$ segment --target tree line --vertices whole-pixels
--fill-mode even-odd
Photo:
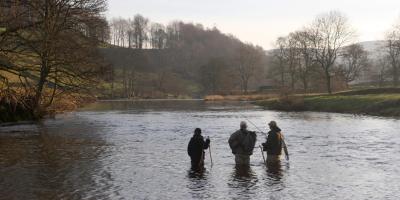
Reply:
[[[112,64],[114,68],[111,80],[112,96],[125,97],[142,96],[146,93],[154,93],[162,95],[172,94],[176,96],[183,94],[191,96],[198,95],[235,92],[247,93],[258,82],[254,79],[265,79],[263,73],[265,66],[265,52],[261,47],[248,43],[243,42],[233,36],[222,33],[216,28],[206,28],[199,24],[187,23],[180,21],[174,21],[164,25],[156,22],[152,22],[147,18],[138,14],[131,18],[114,18],[109,21],[110,27],[110,40],[111,48],[105,49],[105,56]]]
[[[333,11],[317,16],[313,22],[303,28],[290,33],[285,36],[277,38],[275,44],[276,48],[269,53],[269,67],[270,65],[269,77],[275,80],[281,88],[286,88],[292,91],[301,90],[306,93],[312,91],[321,91],[323,84],[326,92],[331,93],[335,89],[341,89],[348,88],[350,83],[364,76],[369,80],[370,84],[376,80],[379,82],[379,86],[383,86],[383,82],[391,82],[393,86],[397,87],[399,83],[399,63],[400,55],[399,53],[400,31],[399,25],[393,27],[387,34],[385,44],[374,51],[384,52],[376,58],[372,58],[370,54],[360,43],[356,43],[355,31],[349,23],[345,15],[336,11]]]

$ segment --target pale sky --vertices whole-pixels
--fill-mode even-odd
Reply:
[[[315,17],[319,14],[333,10],[339,11],[345,14],[349,19],[350,24],[356,29],[359,41],[382,40],[385,33],[394,23],[400,19],[400,0],[200,0],[109,0],[109,10],[106,17],[123,17],[125,18],[132,17],[136,14],[141,14],[154,22],[166,24],[171,21],[176,20],[181,20],[185,22],[201,23],[206,27],[211,27],[216,26],[222,33],[231,33],[244,42],[250,42],[268,49],[273,48],[273,44],[277,37],[284,36],[290,32],[298,29],[312,22]]]

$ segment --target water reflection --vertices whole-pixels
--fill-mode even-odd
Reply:
[[[287,199],[283,197],[286,195],[285,194],[280,192],[285,190],[286,189],[287,179],[288,173],[289,167],[289,163],[284,161],[278,160],[279,161],[272,162],[268,162],[265,166],[265,172],[263,180],[263,185],[270,191],[270,199]]]
[[[234,170],[234,172],[232,174],[233,180],[242,181],[244,182],[251,181],[255,176],[256,178],[255,173],[254,173],[249,165],[235,165]]]
[[[266,166],[267,172],[268,177],[272,180],[276,181],[280,181],[283,175],[282,170],[282,165],[280,160],[273,162],[267,162]]]
[[[253,171],[251,166],[245,165],[235,165],[235,166],[231,175],[231,178],[228,184],[232,194],[237,194],[234,196],[239,196],[246,199],[248,198],[252,198],[255,194],[257,190],[257,185],[258,179],[256,173]]]
[[[69,137],[63,134],[50,134],[48,128],[42,124],[38,124],[31,128],[39,132],[25,132],[27,131],[0,134],[0,174],[2,174],[0,181],[1,190],[0,195],[6,199],[80,199],[94,196],[93,190],[106,187],[113,183],[110,180],[104,181],[105,184],[99,184],[92,175],[97,172],[101,172],[102,166],[100,159],[102,152],[101,148],[105,142],[98,140]],[[104,197],[104,193],[98,198]]]
[[[19,125],[10,127],[0,126],[0,199],[175,199],[179,200],[192,199],[367,199],[399,199],[398,186],[400,161],[398,157],[400,150],[400,121],[361,116],[320,113],[290,113],[266,111],[244,107],[241,111],[238,104],[227,105],[219,103],[188,101],[170,102],[142,102],[136,103],[114,102],[98,109],[82,111],[65,115],[57,115],[55,120],[44,120],[43,124]],[[236,129],[238,124],[245,117],[260,127],[272,119],[278,120],[283,129],[291,155],[290,165],[284,160],[278,165],[264,166],[260,152],[253,154],[250,167],[235,167],[227,141],[231,131]],[[210,159],[206,157],[205,165],[207,169],[200,171],[187,171],[190,167],[186,146],[194,127],[204,127],[206,135],[212,137],[214,166],[210,166]]]
[[[210,198],[211,196],[207,189],[211,189],[210,188],[207,175],[205,168],[201,168],[203,169],[198,169],[194,170],[192,169],[188,171],[188,176],[189,182],[187,186],[188,189],[190,194],[193,199],[199,199]]]

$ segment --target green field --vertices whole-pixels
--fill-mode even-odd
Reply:
[[[364,114],[380,116],[400,116],[400,93],[392,90],[380,90],[382,91],[377,90],[363,91],[351,91],[338,93],[330,95],[298,95],[271,99],[257,102],[257,104],[262,106],[267,109],[290,111],[315,111],[332,112],[345,113]]]

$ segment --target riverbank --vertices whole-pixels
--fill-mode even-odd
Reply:
[[[275,94],[250,94],[248,95],[208,95],[204,97],[204,100],[207,101],[256,101],[269,99],[273,98],[277,98],[277,95]]]
[[[21,98],[16,96],[12,97],[8,96],[4,96],[0,98],[0,123],[27,121],[38,120],[44,117],[51,117],[59,113],[67,112],[75,110],[87,104],[94,102],[96,99],[91,96],[84,96],[77,94],[73,94],[71,95],[64,95],[57,97],[55,97],[52,104],[44,109],[40,115],[41,116],[37,116],[33,115],[32,110],[28,105],[30,104]]]
[[[343,92],[330,95],[297,95],[258,101],[255,103],[267,109],[286,111],[310,111],[333,112],[341,113],[364,114],[378,116],[400,117],[400,93],[387,91],[379,93],[377,90],[371,90],[370,92],[366,91],[355,91]]]

